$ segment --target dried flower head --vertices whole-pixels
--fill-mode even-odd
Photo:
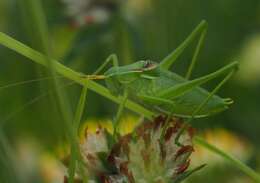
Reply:
[[[84,162],[89,176],[93,182],[112,183],[137,183],[141,182],[146,183],[175,183],[180,182],[193,172],[201,168],[201,166],[189,171],[187,170],[189,166],[190,161],[189,157],[193,151],[192,139],[193,131],[190,127],[184,130],[181,134],[179,140],[180,145],[176,144],[176,139],[179,133],[182,129],[183,123],[179,118],[172,118],[166,124],[167,118],[160,115],[151,122],[144,122],[132,132],[117,139],[117,141],[113,141],[112,136],[104,129],[100,127],[98,129],[95,133],[91,133],[87,132],[85,136],[85,141],[80,145],[81,153]]]

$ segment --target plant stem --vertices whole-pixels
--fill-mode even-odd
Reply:
[[[87,88],[88,87],[84,86],[81,93],[77,108],[73,124],[73,142],[71,145],[71,155],[69,165],[69,178],[68,182],[71,183],[75,182],[74,181],[74,177],[76,168],[76,162],[80,160],[79,155],[79,146],[77,141],[78,135],[78,130],[79,126],[83,113],[86,101],[87,92]],[[80,167],[80,162],[79,165]],[[82,176],[84,176],[83,174]]]
[[[51,58],[51,52],[49,38],[48,28],[46,19],[42,5],[42,0],[24,0],[21,4],[26,4],[22,6],[26,9],[28,7],[27,11],[29,16],[31,20],[32,25],[34,25],[36,31],[35,36],[35,42],[37,42],[40,49],[47,57],[45,57],[45,62],[48,68],[49,73],[52,78],[51,83],[55,91],[55,98],[54,98],[58,105],[58,109],[60,112],[62,118],[61,119],[65,124],[65,128],[67,133],[68,139],[71,145],[71,160],[69,168],[69,183],[74,183],[74,176],[77,157],[76,155],[77,147],[77,133],[73,133],[73,125],[71,124],[72,118],[71,111],[67,102],[66,97],[65,91],[59,88],[60,83],[56,75],[56,71],[54,67],[54,63]],[[81,111],[77,111],[75,120],[80,121],[81,115]]]
[[[252,169],[246,165],[236,158],[228,154],[215,146],[212,145],[208,143],[203,139],[200,137],[196,136],[194,139],[194,141],[195,143],[200,145],[212,152],[220,156],[224,159],[228,161],[236,167],[242,171],[257,182],[260,183],[260,175],[257,173]]]
[[[45,58],[45,62],[49,72],[49,74],[52,78],[51,83],[55,91],[56,101],[58,105],[58,109],[60,112],[62,119],[66,126],[66,131],[70,141],[71,139],[72,141],[72,132],[71,127],[72,115],[71,110],[68,103],[65,91],[60,89],[59,84],[60,86],[60,83],[58,77],[56,77],[57,74],[55,69],[53,60],[51,58],[51,52],[49,35],[47,22],[45,14],[43,8],[42,4],[42,0],[23,0],[24,4],[25,2],[26,7],[29,7],[29,13],[28,15],[33,18],[30,19],[32,19],[31,23],[34,24],[35,29],[37,33],[35,37],[37,43],[38,42],[40,48],[46,56]]]

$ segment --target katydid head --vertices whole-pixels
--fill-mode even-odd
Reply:
[[[151,60],[144,61],[142,60],[129,65],[123,66],[115,66],[111,68],[105,72],[106,82],[107,86],[112,93],[117,94],[121,93],[122,90],[125,85],[129,84],[141,78],[152,79],[158,76],[159,76],[159,71],[158,73],[159,65],[157,62],[149,61]]]

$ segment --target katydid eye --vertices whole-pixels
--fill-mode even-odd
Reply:
[[[147,69],[153,66],[154,64],[150,61],[145,61],[143,67],[145,69]]]
[[[156,66],[157,68],[157,64],[149,60],[147,61],[145,61],[143,65],[143,70],[146,71],[154,69]]]

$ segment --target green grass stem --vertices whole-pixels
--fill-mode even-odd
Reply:
[[[78,137],[78,131],[79,127],[85,107],[86,101],[87,92],[88,90],[86,86],[85,85],[82,89],[76,112],[74,119],[73,126],[73,133],[74,141],[71,145],[71,154],[69,168],[69,178],[68,182],[71,183],[75,182],[74,181],[74,177],[76,168],[77,161],[81,160],[80,159],[78,155],[79,155],[79,147],[77,139]],[[79,165],[80,167],[80,162]],[[84,176],[83,174],[82,176]]]
[[[246,174],[254,180],[255,182],[260,183],[260,175],[257,173],[252,169],[242,162],[236,158],[228,154],[215,146],[212,145],[208,143],[203,139],[200,137],[196,136],[194,139],[194,141],[197,145],[198,144],[207,149],[213,153],[218,155],[232,164]]]
[[[77,133],[74,133],[73,129],[74,130],[72,122],[72,117],[71,110],[68,103],[65,91],[60,89],[60,83],[57,77],[56,71],[54,67],[54,63],[51,58],[51,50],[49,36],[48,27],[41,0],[22,0],[24,5],[20,5],[25,8],[24,9],[28,8],[26,14],[29,15],[31,21],[30,23],[34,26],[36,33],[34,40],[38,45],[38,46],[43,52],[47,56],[45,62],[48,68],[49,74],[52,77],[51,84],[55,91],[55,102],[57,102],[58,109],[61,115],[61,119],[65,124],[66,133],[70,142],[71,146],[71,157],[72,161],[70,162],[69,171],[70,174],[69,179],[69,183],[74,183],[74,178],[76,162],[77,156],[76,158],[77,144]],[[75,120],[81,120],[82,111],[77,111]]]

